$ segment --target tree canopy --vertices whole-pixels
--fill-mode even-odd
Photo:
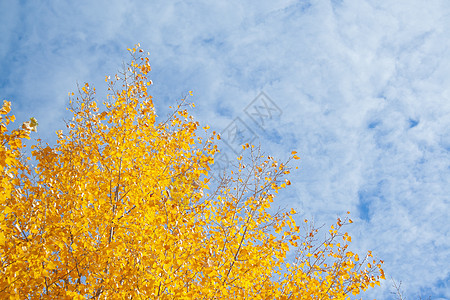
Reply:
[[[29,139],[38,122],[32,118],[16,130],[8,130],[15,118],[10,113],[12,103],[5,101],[0,111],[0,181],[0,297],[15,299],[107,299],[111,298],[142,299],[346,299],[376,285],[384,278],[381,261],[374,259],[370,251],[361,256],[349,250],[350,237],[342,228],[352,222],[347,216],[333,224],[325,238],[320,239],[317,228],[307,220],[299,221],[295,210],[277,211],[270,207],[279,190],[292,184],[285,177],[290,173],[292,160],[298,159],[294,151],[285,163],[263,154],[260,148],[244,144],[244,156],[238,157],[236,169],[230,170],[213,189],[210,180],[210,168],[218,151],[216,141],[221,137],[213,131],[206,139],[199,136],[200,125],[189,115],[187,101],[183,98],[173,109],[173,114],[163,120],[157,116],[152,98],[148,92],[151,82],[148,78],[150,70],[149,57],[138,47],[130,49],[131,61],[122,72],[112,78],[106,77],[109,93],[102,105],[97,102],[95,89],[86,83],[76,95],[72,92],[69,110],[74,113],[65,130],[57,131],[57,145],[51,146],[39,140],[32,146],[31,157],[25,156],[23,139]],[[36,161],[35,167],[28,160]]]

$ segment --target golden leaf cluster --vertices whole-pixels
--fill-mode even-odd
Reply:
[[[148,94],[150,63],[139,47],[131,49],[132,62],[113,79],[106,77],[109,91],[108,100],[99,105],[95,100],[95,89],[86,84],[81,87],[77,97],[71,94],[70,110],[74,118],[67,123],[66,133],[57,130],[57,144],[52,147],[39,141],[32,147],[32,159],[38,163],[32,168],[24,157],[22,140],[36,130],[37,121],[33,118],[19,129],[8,131],[8,125],[14,121],[9,102],[5,101],[0,111],[0,181],[0,297],[14,299],[313,299],[345,299],[379,283],[384,277],[380,261],[375,261],[369,251],[363,258],[349,251],[350,236],[341,229],[352,220],[338,220],[324,240],[318,241],[318,230],[307,220],[299,226],[295,220],[296,210],[273,212],[274,194],[292,183],[282,177],[289,173],[288,161],[282,164],[249,145],[244,145],[249,163],[241,157],[236,170],[222,179],[216,188],[210,190],[209,171],[218,150],[215,141],[221,137],[214,133],[206,140],[195,134],[199,126],[187,112],[185,98],[173,110],[173,114],[163,121],[156,115],[152,97]],[[290,159],[298,159],[295,151]]]

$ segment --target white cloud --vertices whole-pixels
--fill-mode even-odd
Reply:
[[[315,215],[318,220],[330,222],[339,213],[349,210],[355,215],[364,207],[352,230],[355,235],[355,248],[374,249],[386,262],[387,275],[402,281],[407,295],[414,299],[420,292],[420,288],[433,288],[447,299],[449,242],[448,238],[450,143],[449,117],[450,60],[448,49],[450,45],[449,4],[445,1],[354,1],[284,2],[264,1],[256,6],[244,1],[215,3],[181,2],[176,3],[135,1],[60,2],[51,5],[32,2],[6,10],[0,9],[5,24],[1,32],[0,49],[2,72],[1,97],[11,97],[19,108],[19,116],[25,120],[31,113],[39,119],[41,135],[49,136],[61,126],[68,92],[74,90],[76,82],[90,81],[101,88],[105,75],[115,72],[126,58],[125,49],[138,42],[151,53],[153,94],[163,107],[194,89],[195,115],[218,131],[223,129],[236,117],[241,117],[250,126],[257,126],[242,111],[263,90],[284,111],[280,118],[272,121],[274,128],[266,131],[254,127],[264,144],[264,150],[282,156],[296,147],[302,159],[300,172],[292,176],[295,192],[292,205],[303,207],[305,214]],[[389,298],[389,282],[372,295]]]

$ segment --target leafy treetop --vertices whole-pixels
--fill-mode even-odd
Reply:
[[[28,165],[24,156],[22,140],[36,130],[37,122],[32,118],[19,129],[8,131],[7,127],[15,118],[10,113],[10,102],[5,101],[0,111],[0,181],[0,294],[2,298],[21,299],[105,299],[109,298],[158,299],[345,299],[379,283],[384,277],[380,261],[374,260],[370,251],[362,257],[347,248],[352,238],[341,230],[351,219],[338,219],[325,238],[319,241],[316,228],[306,220],[300,226],[295,222],[295,210],[270,213],[270,207],[278,190],[291,184],[282,177],[290,172],[289,161],[297,158],[294,151],[288,162],[280,163],[251,145],[243,145],[251,162],[247,166],[239,156],[237,169],[222,179],[214,190],[209,190],[209,170],[218,151],[214,141],[221,137],[214,132],[208,140],[197,137],[198,124],[187,112],[184,98],[165,121],[158,122],[152,98],[147,92],[151,82],[147,77],[150,70],[149,58],[137,47],[129,50],[133,59],[126,69],[112,80],[106,77],[110,92],[101,109],[95,100],[95,89],[86,84],[80,89],[77,97],[72,93],[70,109],[74,117],[67,125],[67,134],[59,130],[57,144],[52,147],[38,140],[31,153],[38,164],[34,167]]]

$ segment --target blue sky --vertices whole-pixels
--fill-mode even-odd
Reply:
[[[330,223],[349,209],[355,222],[349,229],[357,251],[373,250],[384,261],[388,280],[380,287],[364,297],[393,298],[390,278],[400,281],[407,300],[422,297],[450,299],[450,226],[449,220],[450,171],[450,2],[443,0],[347,1],[207,1],[0,1],[0,97],[13,102],[13,110],[19,122],[33,116],[39,120],[39,137],[54,143],[56,130],[64,127],[68,92],[76,91],[76,83],[88,82],[96,87],[100,96],[104,89],[104,75],[114,75],[128,58],[126,49],[139,42],[150,55],[152,67],[152,94],[161,109],[170,105],[193,89],[196,107],[193,113],[201,123],[223,132],[233,127],[243,131],[242,138],[261,143],[265,152],[283,158],[295,148],[302,158],[299,171],[291,175],[292,189],[279,198],[280,203],[294,207],[306,217],[313,217],[319,223]],[[231,148],[222,142],[223,153],[233,158],[232,141],[228,139]]]

